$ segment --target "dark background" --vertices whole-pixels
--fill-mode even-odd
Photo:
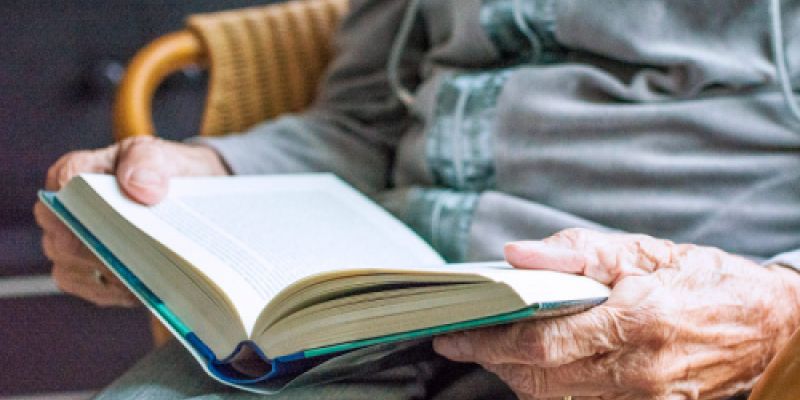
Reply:
[[[135,51],[162,34],[182,28],[184,19],[188,14],[274,2],[266,0],[195,0],[189,1],[99,0],[0,0],[0,283],[11,278],[47,274],[50,268],[40,251],[39,236],[31,212],[37,190],[42,186],[47,168],[61,155],[72,150],[105,146],[111,143],[111,104],[119,75]],[[145,353],[151,346],[144,310],[101,309],[76,298],[56,294],[40,296],[0,297],[0,396],[94,390],[103,386]],[[160,135],[171,138],[181,138],[192,135],[199,125],[205,87],[204,73],[190,70],[169,79],[158,93],[154,105],[156,125]]]

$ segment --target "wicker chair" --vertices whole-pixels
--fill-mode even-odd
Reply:
[[[209,88],[200,134],[213,136],[242,131],[255,124],[275,117],[283,113],[300,111],[312,102],[316,86],[332,54],[330,39],[341,17],[347,9],[347,0],[296,0],[276,5],[190,16],[186,30],[166,35],[156,40],[140,51],[131,62],[119,89],[114,109],[114,133],[117,140],[138,135],[155,135],[151,112],[151,102],[156,89],[166,76],[190,65],[209,67]],[[750,400],[800,400],[800,330],[787,346],[772,362],[754,390]],[[153,333],[155,345],[161,345],[171,338],[170,333],[153,318]]]
[[[347,0],[301,0],[266,6],[195,15],[188,18],[186,30],[165,35],[145,47],[133,58],[121,83],[114,108],[114,133],[117,140],[132,136],[155,134],[151,113],[151,102],[156,89],[166,76],[190,65],[208,66],[209,70],[209,87],[200,134],[212,136],[241,131],[255,124],[287,112],[302,111],[313,99],[316,86],[332,54],[330,39],[347,7]]]

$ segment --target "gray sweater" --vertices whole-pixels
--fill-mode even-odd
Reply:
[[[709,245],[763,260],[781,254],[779,260],[800,267],[800,253],[787,253],[800,247],[800,124],[789,112],[776,74],[767,1],[751,0],[423,0],[414,13],[397,67],[398,88],[391,86],[386,64],[409,0],[354,0],[337,38],[338,53],[310,111],[265,123],[241,135],[209,140],[237,174],[332,171],[381,202],[421,234],[450,260],[485,260],[502,258],[502,244],[511,240],[541,238],[571,226],[645,233],[677,241]],[[800,84],[800,1],[783,1],[785,57],[792,82]],[[404,88],[413,96],[408,105],[399,100]]]

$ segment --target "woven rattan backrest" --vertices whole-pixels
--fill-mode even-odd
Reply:
[[[332,54],[331,38],[347,7],[347,0],[295,0],[281,4],[190,16],[187,26],[199,37],[206,47],[210,70],[208,95],[200,134],[212,136],[242,131],[253,125],[284,113],[300,111],[309,105],[314,98],[316,87]]]

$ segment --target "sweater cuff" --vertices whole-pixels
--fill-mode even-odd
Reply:
[[[232,133],[224,136],[208,137],[197,136],[186,139],[186,143],[202,145],[212,148],[219,154],[233,175],[272,174],[281,174],[311,172],[319,172],[310,167],[311,162],[304,157],[303,151],[308,151],[308,147],[304,146],[302,135],[298,133],[308,130],[294,116],[285,116],[278,119],[263,123],[252,128],[247,133]]]
[[[271,173],[270,169],[265,165],[265,159],[251,160],[247,151],[248,147],[245,140],[240,140],[240,134],[232,134],[222,137],[208,137],[196,136],[185,139],[184,142],[189,144],[206,146],[216,151],[219,155],[232,175],[242,175],[264,173]],[[259,168],[253,168],[254,164]]]
[[[765,265],[777,264],[788,267],[800,272],[800,249],[792,251],[779,254],[769,259],[761,264]]]

